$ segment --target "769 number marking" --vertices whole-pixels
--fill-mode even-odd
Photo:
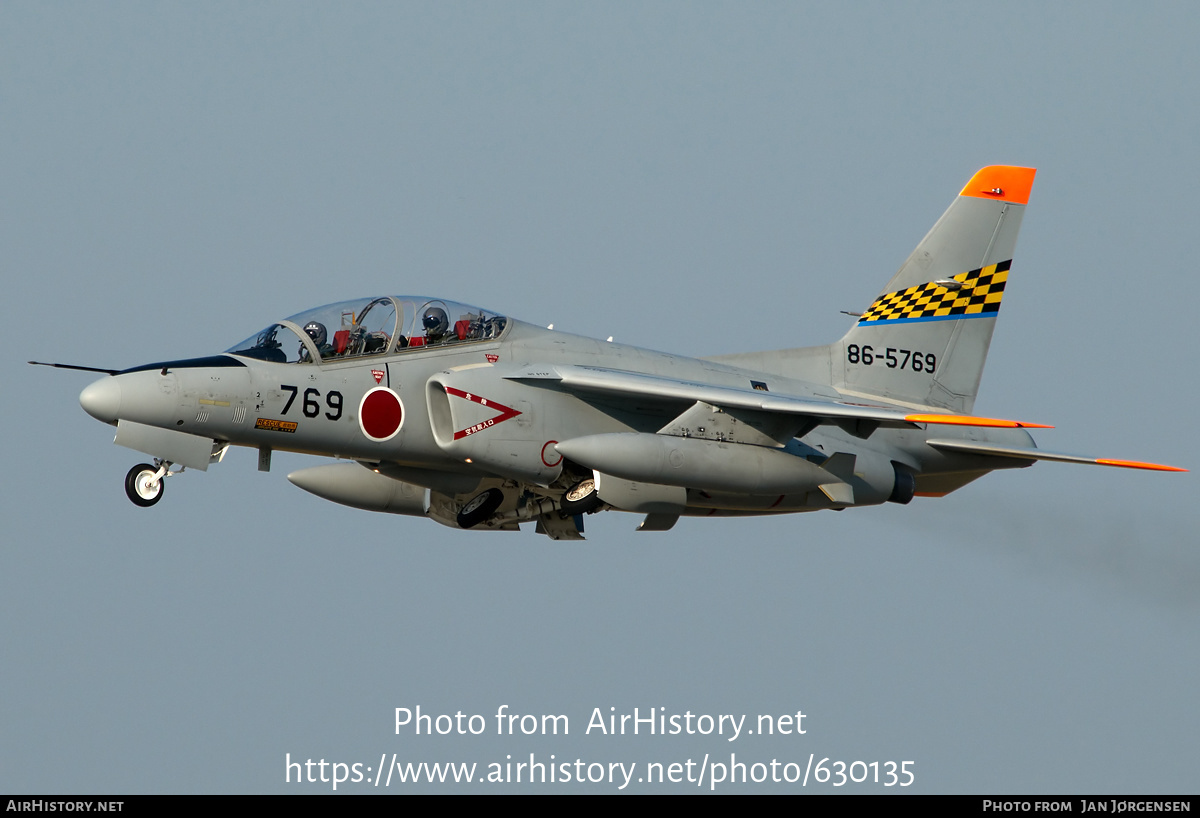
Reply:
[[[855,364],[872,365],[876,363],[884,363],[889,369],[908,369],[914,372],[934,373],[936,369],[936,359],[935,354],[888,347],[883,354],[874,351],[871,345],[848,344],[846,348],[846,359],[848,363]]]
[[[319,389],[309,388],[304,391],[301,406],[302,411],[305,417],[316,418],[321,411],[321,407],[318,401],[320,394]],[[343,402],[343,396],[339,391],[331,390],[325,395],[325,404],[329,411],[325,411],[325,416],[330,420],[338,420],[342,416]],[[282,415],[286,415],[295,401],[299,392],[299,387],[291,385],[281,385],[280,389],[291,393],[281,413]]]

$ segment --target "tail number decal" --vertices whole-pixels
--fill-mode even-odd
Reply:
[[[858,344],[849,344],[846,348],[846,359],[848,363],[855,364],[872,365],[877,362],[885,364],[888,369],[908,369],[914,372],[934,373],[936,369],[936,358],[935,354],[888,347],[883,355],[875,353],[872,346],[866,344],[860,348]]]

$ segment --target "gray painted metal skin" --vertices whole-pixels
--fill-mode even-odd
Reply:
[[[288,479],[311,493],[353,507],[418,516],[482,530],[515,530],[525,521],[557,540],[581,537],[583,512],[611,508],[647,514],[642,530],[669,529],[680,515],[773,514],[908,501],[916,494],[943,495],[996,468],[1024,467],[1042,458],[1133,466],[1137,464],[1041,452],[1019,423],[998,429],[970,416],[1032,178],[1032,169],[992,167],[976,175],[846,336],[830,346],[695,359],[555,332],[463,305],[421,298],[387,297],[326,307],[278,323],[218,357],[149,365],[106,376],[82,391],[84,410],[118,429],[116,442],[154,456],[154,475],[142,470],[135,503],[152,505],[171,464],[203,469],[230,445],[259,448],[261,469],[269,468],[271,449],[355,460],[296,471]],[[566,500],[572,486],[585,503]]]

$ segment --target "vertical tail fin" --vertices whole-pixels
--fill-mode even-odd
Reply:
[[[833,385],[845,391],[869,394],[903,402],[943,407],[960,413],[972,411],[1013,255],[1019,228],[1036,169],[993,165],[977,172],[850,331],[830,348]]]

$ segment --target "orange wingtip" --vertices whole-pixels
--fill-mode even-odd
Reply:
[[[961,191],[959,195],[997,200],[1025,205],[1028,201],[1036,169],[1012,166],[989,166],[978,171]]]
[[[962,415],[914,414],[905,417],[906,421],[914,423],[923,423],[1003,428],[1055,428],[1052,426],[1018,421]]]
[[[1187,469],[1165,465],[1144,462],[1110,459],[1098,458],[1094,461],[1098,464],[1119,467],[1178,472],[1187,472]]]

